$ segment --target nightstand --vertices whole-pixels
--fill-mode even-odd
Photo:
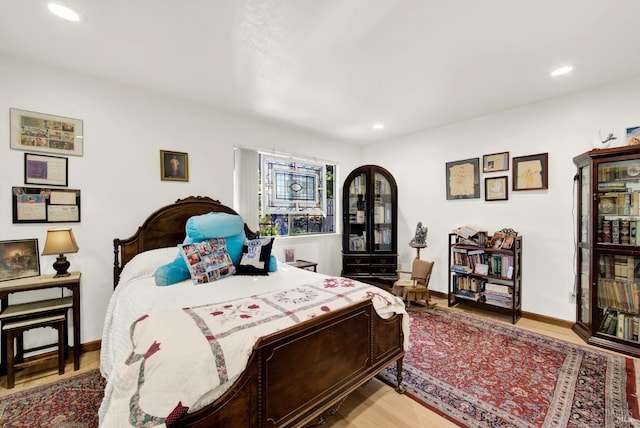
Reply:
[[[80,324],[80,272],[71,272],[69,276],[54,278],[55,273],[33,277],[23,278],[0,282],[0,322],[4,323],[20,319],[29,316],[65,311],[71,307],[72,311],[74,370],[79,370],[80,364],[80,351],[81,345]],[[51,288],[66,288],[71,291],[72,296],[13,305],[9,305],[9,294]],[[0,374],[6,374],[7,366],[7,355],[3,350],[0,365]],[[2,330],[1,343],[6,344],[6,333]]]
[[[317,272],[317,262],[313,262],[302,260],[297,260],[290,265],[301,269],[309,270],[315,272]]]

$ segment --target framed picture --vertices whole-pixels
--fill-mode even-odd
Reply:
[[[626,133],[626,144],[629,145],[640,145],[640,125],[639,127],[627,128]]]
[[[53,188],[19,187],[12,187],[13,223],[56,223],[79,222],[81,218],[80,203],[80,190]]]
[[[509,169],[509,152],[501,152],[503,153],[498,153],[483,155],[483,172],[486,173],[492,172],[505,171]]]
[[[40,269],[38,243],[38,239],[25,239],[23,240],[16,240],[0,241],[0,281],[5,281],[9,280],[36,276],[40,276]]]
[[[160,150],[161,181],[188,181],[188,153]]]
[[[450,162],[446,163],[446,188],[447,200],[480,198],[479,162],[479,158],[474,158],[465,160]]]
[[[517,157],[513,157],[513,166],[512,170],[513,178],[513,191],[529,190],[548,189],[548,152],[539,154]]]
[[[287,263],[291,263],[295,262],[295,249],[293,248],[286,248],[284,249],[285,261]]]
[[[24,150],[35,152],[45,152],[53,154],[83,156],[83,125],[82,120],[10,108],[11,149]]]
[[[485,201],[493,201],[508,200],[508,176],[501,176],[499,177],[493,177],[485,178]]]
[[[25,179],[25,184],[47,185],[58,186],[68,186],[68,158],[34,154],[29,153],[25,153],[24,163]]]

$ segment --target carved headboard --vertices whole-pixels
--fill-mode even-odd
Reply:
[[[162,207],[151,214],[131,237],[124,239],[117,238],[113,240],[114,250],[114,289],[117,284],[123,268],[134,256],[144,251],[160,248],[175,246],[183,242],[186,234],[185,229],[185,224],[190,217],[211,212],[221,212],[238,215],[238,213],[231,208],[222,204],[217,200],[200,196],[191,196],[184,199],[178,199],[175,203]],[[251,231],[245,223],[244,227],[247,238],[252,239],[258,236],[258,233]]]

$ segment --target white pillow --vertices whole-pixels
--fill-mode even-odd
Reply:
[[[178,247],[167,247],[146,251],[138,254],[125,265],[120,275],[120,283],[125,283],[134,279],[153,276],[156,270],[160,267],[174,260],[178,252]]]

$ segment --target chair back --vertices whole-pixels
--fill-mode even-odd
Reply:
[[[412,269],[412,279],[416,281],[417,285],[421,285],[427,287],[429,283],[430,278],[434,264],[434,262],[422,260],[417,258],[413,260]]]

